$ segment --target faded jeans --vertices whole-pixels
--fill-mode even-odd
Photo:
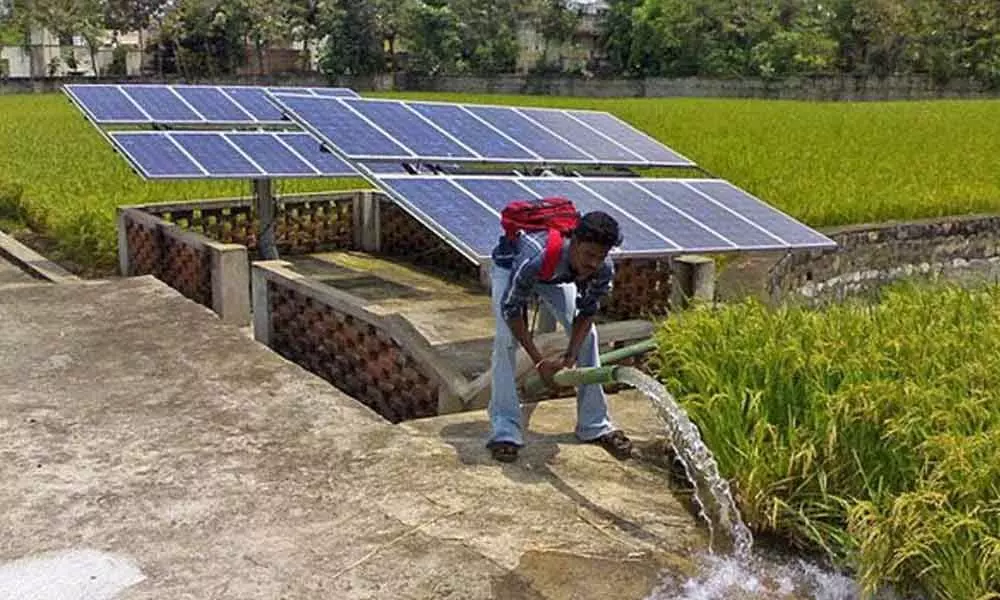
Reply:
[[[510,271],[494,265],[491,271],[491,291],[493,311],[496,321],[496,332],[491,360],[492,372],[492,386],[489,410],[491,425],[490,442],[509,442],[524,446],[521,424],[522,414],[515,378],[515,364],[517,351],[520,345],[502,316],[501,301],[510,279]],[[591,441],[614,430],[608,414],[607,399],[601,384],[587,384],[579,387],[577,397],[577,413],[576,436],[583,441]],[[562,284],[536,284],[534,292],[562,324],[568,336],[572,329],[572,323],[576,313],[577,288],[574,283]],[[600,367],[596,328],[591,325],[591,330],[583,342],[578,355],[577,367]]]

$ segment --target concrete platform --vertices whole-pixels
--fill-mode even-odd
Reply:
[[[6,259],[2,253],[0,253],[0,288],[18,287],[32,284],[43,283],[43,281],[33,277],[18,266]]]
[[[692,516],[682,493],[671,491],[666,472],[644,459],[620,463],[599,448],[576,443],[572,436],[574,401],[545,403],[531,414],[530,446],[516,465],[494,463],[482,445],[487,425],[482,411],[394,426],[308,372],[288,362],[156,280],[146,277],[102,283],[45,285],[3,290],[0,299],[0,476],[5,483],[0,489],[0,591],[16,590],[23,598],[78,599],[209,599],[419,598],[646,599],[664,573],[681,573],[692,566],[687,559],[707,545],[706,532]],[[613,397],[615,418],[640,441],[653,439],[659,427],[649,407],[633,396]]]

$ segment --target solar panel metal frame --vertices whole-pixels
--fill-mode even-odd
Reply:
[[[292,135],[307,136],[311,139],[315,139],[310,134],[302,132],[272,131],[120,131],[102,132],[108,141],[118,153],[122,155],[133,169],[145,179],[150,180],[215,180],[296,178],[301,179],[310,178],[314,179],[329,178],[355,178],[363,176],[349,162],[337,157],[352,172],[334,173],[324,173],[314,164],[292,147],[280,141],[279,135]],[[269,172],[260,167],[262,174],[235,175],[231,174],[211,174],[203,164],[181,147],[179,143],[173,139],[173,135],[193,135],[220,136],[224,139],[228,136],[253,135],[265,135],[274,137],[308,166],[314,169],[315,173],[285,173]],[[168,139],[194,164],[203,171],[203,175],[155,175],[148,172],[130,151],[122,146],[116,136],[129,137],[141,136],[152,137],[160,137]],[[256,165],[256,161],[236,146],[229,142],[236,151],[248,159],[250,163]]]
[[[460,185],[459,180],[487,180],[508,181],[516,183],[538,181],[565,181],[585,186],[589,182],[603,181],[618,182],[671,182],[685,184],[689,182],[707,182],[722,183],[731,186],[752,199],[791,219],[820,238],[827,243],[809,244],[789,243],[699,190],[686,186],[710,202],[717,204],[747,222],[748,227],[754,227],[781,242],[768,246],[759,245],[751,246],[739,245],[732,242],[727,246],[697,248],[682,246],[665,238],[664,251],[624,251],[620,248],[613,249],[610,254],[613,259],[638,258],[656,258],[701,253],[720,254],[751,251],[784,251],[806,249],[834,248],[838,244],[825,235],[791,217],[742,189],[723,179],[715,178],[669,178],[534,176],[380,174],[372,172],[362,166],[368,177],[398,204],[420,222],[433,231],[473,263],[482,265],[489,262],[491,256],[478,253],[459,237],[432,219],[403,195],[395,191],[387,182],[395,180],[436,180],[447,181],[467,195],[469,199],[494,215],[497,220],[497,239],[501,233],[498,211]],[[666,236],[642,224],[641,220],[629,213],[627,206],[610,200],[611,204],[627,215],[638,224],[649,229],[661,237]],[[526,186],[521,185],[525,192],[524,199],[542,197]],[[713,230],[710,225],[688,217],[718,237],[727,238]],[[647,190],[639,189],[669,206],[669,202]],[[674,249],[666,248],[668,242]],[[596,197],[601,195],[590,190]]]
[[[68,84],[63,86],[63,91],[94,125],[147,125],[152,124],[175,125],[204,125],[227,126],[268,125],[291,125],[287,119],[271,120],[257,118],[237,99],[227,94],[224,89],[240,89],[261,90],[266,93],[271,89],[296,89],[290,88],[243,85],[173,84]],[[187,120],[156,119],[150,116],[136,100],[126,93],[128,88],[147,87],[168,89],[183,103],[189,107],[195,114],[201,114],[174,90],[181,88],[197,88],[214,90],[223,94],[247,116],[246,120],[209,119],[204,117],[200,120]],[[83,88],[114,88],[123,94],[147,118],[139,119],[102,119],[97,117],[85,101],[75,91]],[[361,98],[357,92],[349,88],[329,88],[301,87],[301,91],[294,94],[323,98],[352,97]],[[320,94],[315,91],[320,89],[350,92],[351,96],[336,96]]]
[[[416,162],[481,163],[531,165],[554,165],[558,164],[642,167],[696,167],[695,162],[612,114],[605,111],[571,109],[537,108],[539,110],[551,111],[572,117],[571,112],[602,114],[606,115],[682,159],[677,162],[651,161],[621,161],[597,159],[562,136],[552,131],[518,110],[523,107],[536,111],[536,107],[525,107],[483,104],[469,104],[419,100],[410,101],[393,99],[336,97],[325,97],[321,99],[340,104],[399,146],[408,150],[410,155],[357,155],[348,153],[334,140],[323,134],[305,118],[281,100],[286,97],[317,97],[310,94],[275,93],[269,90],[265,92],[279,108],[298,125],[311,133],[347,160],[371,162]],[[473,158],[445,156],[424,156],[416,154],[403,143],[397,140],[378,125],[351,107],[351,103],[356,101],[398,104],[406,108],[416,120],[420,120],[437,130],[444,136],[473,154]],[[513,142],[535,158],[531,159],[497,158],[484,157],[410,107],[411,103],[460,107],[471,117],[481,122],[501,136]],[[593,160],[547,159],[534,152],[465,108],[466,106],[496,108],[513,111],[547,132],[572,146],[581,153],[591,156]],[[634,154],[631,150],[583,122],[576,120],[584,127]]]

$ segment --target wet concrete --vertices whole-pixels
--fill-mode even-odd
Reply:
[[[476,412],[394,426],[316,377],[285,360],[150,277],[102,283],[49,285],[9,289],[0,294],[0,476],[5,483],[0,490],[0,566],[70,551],[106,553],[134,565],[142,574],[116,597],[129,600],[208,598],[274,599],[339,598],[646,598],[661,571],[684,573],[690,556],[707,546],[705,531],[691,515],[683,493],[671,491],[665,471],[643,460],[618,462],[597,446],[577,444],[572,435],[575,412],[573,399],[536,406],[530,413],[529,446],[518,464],[493,463],[484,447],[485,413]],[[614,418],[640,442],[652,446],[658,425],[650,408],[632,395],[613,397]]]

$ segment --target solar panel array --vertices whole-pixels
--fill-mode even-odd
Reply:
[[[618,220],[624,235],[623,246],[613,252],[618,256],[659,256],[682,253],[769,250],[834,246],[831,240],[725,181],[717,179],[682,179],[567,177],[438,176],[380,175],[378,184],[416,217],[459,247],[473,260],[481,261],[488,258],[500,235],[499,213],[512,200],[559,196],[570,198],[582,213],[600,209]]]
[[[603,112],[340,97],[329,97],[269,92],[270,96],[290,117],[346,158],[357,161],[480,162],[492,163],[610,165],[645,167],[660,166],[694,166],[693,162],[612,115]]]
[[[346,177],[364,175],[420,221],[477,263],[488,259],[500,235],[499,212],[512,200],[558,196],[569,197],[583,213],[598,209],[613,215],[623,228],[624,244],[613,252],[619,257],[831,247],[835,242],[722,179],[708,179],[430,174],[426,168],[409,172],[401,163],[563,164],[642,167],[663,166],[695,166],[693,162],[621,120],[606,112],[412,101],[364,99],[346,88],[296,88],[194,85],[97,85],[65,85],[65,91],[95,124],[201,126],[202,130],[104,132],[111,143],[147,179]],[[278,124],[298,131],[266,130],[260,126]],[[221,130],[227,126],[250,126],[258,129]]]
[[[358,177],[359,173],[340,158],[328,152],[321,151],[321,146],[310,134],[299,132],[213,132],[191,131],[161,132],[110,132],[108,136],[116,148],[148,179],[189,179],[282,177],[287,178],[318,177]]]
[[[150,124],[201,125],[251,125],[288,124],[282,113],[267,96],[267,91],[290,92],[315,96],[359,96],[355,91],[345,88],[317,88],[191,85],[143,84],[116,85],[111,84],[73,84],[64,86],[65,91],[95,124]]]

